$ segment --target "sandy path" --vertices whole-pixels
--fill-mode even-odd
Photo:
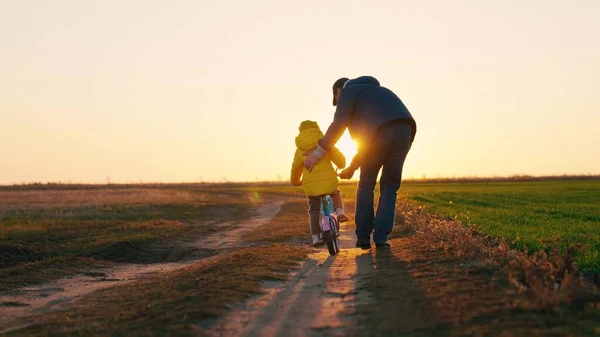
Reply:
[[[325,247],[311,254],[298,271],[293,274],[289,280],[283,283],[266,283],[264,287],[265,294],[252,299],[232,310],[221,319],[199,323],[207,336],[343,336],[348,334],[347,329],[352,327],[353,323],[349,318],[355,305],[369,300],[369,294],[362,292],[358,294],[355,290],[363,277],[371,269],[370,258],[359,258],[364,255],[370,255],[370,251],[354,248],[353,226],[346,224],[341,228],[341,243],[342,251],[336,256],[330,256]]]
[[[107,288],[126,284],[146,276],[173,271],[190,265],[206,258],[200,258],[193,260],[188,260],[184,262],[145,264],[124,264],[108,270],[104,270],[96,276],[77,276],[61,279],[50,283],[19,289],[8,293],[0,294],[0,327],[13,320],[61,308],[92,292]],[[280,211],[283,200],[259,206],[254,217],[246,221],[235,224],[230,222],[214,223],[222,229],[212,233],[206,237],[200,239],[192,244],[199,248],[220,250],[224,252],[230,249],[242,246],[241,236],[246,232],[269,221]],[[216,258],[215,255],[207,259]]]

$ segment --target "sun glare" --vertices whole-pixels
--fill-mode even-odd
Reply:
[[[344,155],[346,158],[347,164],[348,166],[354,156],[357,152],[357,150],[356,143],[351,139],[350,135],[346,132],[345,132],[336,144],[336,146]]]

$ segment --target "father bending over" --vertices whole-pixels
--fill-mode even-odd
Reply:
[[[403,166],[416,134],[416,122],[399,97],[390,90],[381,86],[376,78],[369,76],[364,76],[351,80],[341,77],[333,85],[333,105],[337,106],[333,121],[316,149],[305,158],[304,165],[309,170],[330,151],[348,127],[352,139],[358,144],[358,152],[349,167],[340,173],[341,178],[349,180],[360,167],[360,177],[357,190],[355,219],[356,227],[355,233],[357,238],[356,246],[365,249],[371,248],[371,233],[373,233],[373,241],[377,247],[389,247],[388,237],[393,228],[397,193],[401,184]],[[379,172],[383,168],[380,183],[380,196],[376,214],[374,214],[374,189]]]

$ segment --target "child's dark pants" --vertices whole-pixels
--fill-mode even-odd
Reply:
[[[308,210],[310,222],[310,228],[312,234],[317,234],[321,233],[320,222],[321,196],[308,196],[308,200],[309,210]],[[338,208],[343,208],[342,197],[341,192],[338,188],[329,194],[332,198],[334,210]]]

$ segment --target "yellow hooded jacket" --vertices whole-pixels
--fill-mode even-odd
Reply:
[[[293,185],[299,185],[302,180],[304,191],[307,196],[318,196],[331,193],[338,187],[338,181],[336,172],[332,166],[332,162],[339,168],[344,168],[346,164],[346,160],[343,154],[335,147],[322,158],[313,168],[310,172],[304,167],[304,160],[306,157],[303,153],[316,149],[318,140],[322,138],[323,134],[319,128],[318,123],[311,121],[303,121],[299,128],[300,133],[295,140],[297,148],[292,166],[290,181]]]

